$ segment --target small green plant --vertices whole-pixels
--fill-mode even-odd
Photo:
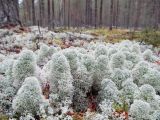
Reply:
[[[124,112],[128,112],[129,109],[129,105],[124,97],[121,97],[121,103],[115,102],[113,104],[113,108],[114,108],[116,112],[123,113]]]

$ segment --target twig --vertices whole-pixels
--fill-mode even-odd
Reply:
[[[41,35],[40,27],[39,23],[39,19],[38,22],[38,26],[39,34]]]

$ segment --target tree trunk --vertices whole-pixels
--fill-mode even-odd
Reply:
[[[119,0],[117,0],[116,9],[116,19],[115,23],[116,29],[118,27],[119,23],[119,9],[120,11],[119,6]]]
[[[160,28],[160,8],[159,10],[160,6],[160,1],[158,1],[157,11],[158,13],[157,22],[158,24],[158,28]]]
[[[14,4],[16,11],[16,12],[17,17],[15,17],[19,20],[20,19],[19,12],[19,4],[18,0],[14,0]]]
[[[55,21],[54,8],[54,0],[52,0],[52,29],[54,29],[55,25]]]
[[[136,0],[136,6],[137,6],[135,20],[134,25],[134,29],[137,29],[139,26],[139,21],[141,13],[142,0]]]
[[[48,0],[48,30],[51,30],[51,15],[50,4],[50,0]]]
[[[36,24],[35,11],[34,0],[32,0],[32,25],[35,25]]]
[[[2,22],[3,20],[2,24],[5,23],[12,23],[16,24],[19,23],[17,24],[21,23],[19,17],[19,5],[18,0],[11,0],[13,1],[5,0],[0,0],[0,2],[1,6],[0,4],[2,11],[3,16],[2,19],[3,19]]]
[[[113,20],[113,2],[115,1],[111,0],[110,1],[110,23],[109,30],[112,30]]]
[[[31,9],[31,5],[30,7],[31,3],[30,5],[31,1],[27,0],[23,1],[27,4],[25,4],[26,6],[26,11],[24,12],[27,12],[27,21],[28,19],[27,25],[31,25],[32,23]]]
[[[97,0],[95,0],[95,29],[97,26]]]
[[[44,27],[45,23],[44,9],[44,0],[39,0],[39,4],[40,12],[40,25]]]
[[[131,0],[128,0],[128,5],[127,9],[128,7],[127,16],[127,28],[129,28],[130,24],[130,16],[131,4]]]
[[[70,26],[70,0],[68,0],[68,29]]]
[[[103,17],[102,19],[103,11],[103,0],[101,0],[100,3],[100,21],[99,24],[101,28],[102,26],[102,21]]]
[[[39,0],[39,26],[43,25],[42,24],[42,9],[41,4],[41,0]]]
[[[92,1],[90,0],[86,0],[85,14],[85,24],[88,26],[92,25],[92,18],[93,20],[92,15],[92,8],[91,4],[92,6]]]
[[[63,26],[67,25],[66,24],[66,11],[65,13],[66,7],[66,0],[63,0]]]
[[[86,0],[85,13],[85,25],[88,25],[88,0]]]

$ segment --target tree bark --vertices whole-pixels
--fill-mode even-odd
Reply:
[[[1,19],[3,19],[2,21],[2,25],[4,23],[12,23],[17,24],[21,23],[19,17],[19,5],[18,0],[11,0],[13,1],[5,0],[0,0],[0,4],[2,11],[1,9],[3,16]]]
[[[86,15],[85,20],[85,24],[88,26],[92,25],[92,18],[93,20],[92,15],[92,1],[90,0],[86,0],[86,5],[85,10],[86,8],[85,13],[85,17]]]
[[[68,28],[70,28],[70,0],[68,0]]]
[[[95,29],[97,26],[97,0],[95,0]]]
[[[55,25],[55,21],[54,8],[54,0],[52,0],[52,29],[54,29]]]
[[[115,1],[111,0],[110,1],[110,23],[109,30],[112,30],[113,20],[113,2]]]
[[[36,24],[35,11],[34,0],[32,0],[32,25],[35,25]]]
[[[131,0],[128,0],[128,5],[127,9],[128,7],[127,14],[127,28],[129,28],[130,24],[130,16],[131,4]]]
[[[66,11],[65,13],[66,7],[66,0],[63,0],[63,26],[67,25],[66,24]]]
[[[103,17],[102,19],[103,11],[103,0],[101,0],[100,3],[100,19],[99,26],[102,27],[102,21]]]
[[[40,11],[39,9],[40,13],[39,12],[40,16],[40,21],[39,19],[40,23],[40,26],[43,26],[43,28],[45,24],[44,20],[45,16],[44,15],[44,0],[39,0],[39,5]]]
[[[136,0],[136,6],[137,6],[135,20],[134,25],[134,29],[137,29],[139,26],[139,21],[141,13],[142,0]]]
[[[48,0],[48,30],[51,30],[51,20],[50,7],[50,0]]]
[[[116,29],[118,27],[119,23],[119,10],[120,12],[119,4],[119,0],[117,0],[116,9],[116,24],[115,22]]]

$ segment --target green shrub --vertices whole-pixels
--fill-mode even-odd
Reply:
[[[141,32],[141,40],[146,43],[149,44],[153,45],[155,47],[159,47],[160,45],[160,31],[158,31],[154,29],[147,29],[149,28],[145,29]]]

